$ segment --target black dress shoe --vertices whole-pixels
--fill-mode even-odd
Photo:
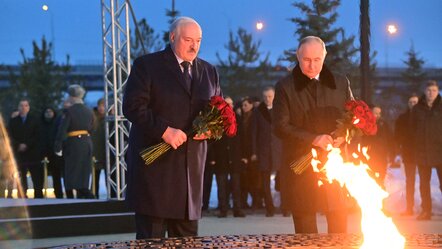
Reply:
[[[283,217],[290,217],[291,213],[287,211],[283,211],[282,213]]]
[[[220,218],[226,218],[227,216],[227,211],[220,211],[220,212],[217,217]]]
[[[234,217],[245,217],[246,216],[244,212],[241,210],[235,210],[233,214]]]
[[[424,211],[422,212],[418,215],[416,219],[419,220],[431,220],[431,212],[428,212]]]
[[[274,212],[272,211],[267,211],[265,216],[268,217],[273,217],[274,216]]]

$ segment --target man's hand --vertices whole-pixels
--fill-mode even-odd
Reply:
[[[320,135],[315,138],[312,143],[313,146],[319,147],[324,150],[325,150],[326,152],[328,145],[332,145],[334,144],[334,140],[333,139],[330,135],[327,135],[323,134],[325,135]]]
[[[211,137],[211,132],[209,129],[206,133],[198,134],[197,134],[192,138],[195,140],[203,140],[207,139]]]
[[[172,146],[172,148],[176,149],[180,146],[185,142],[187,141],[187,136],[182,130],[169,127],[167,127],[166,131],[163,133],[162,138],[165,142]]]
[[[59,151],[54,153],[58,156],[61,157],[62,157],[63,153],[62,155],[62,150]]]

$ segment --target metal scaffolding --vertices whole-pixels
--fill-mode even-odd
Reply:
[[[122,105],[123,91],[131,68],[130,45],[129,14],[129,3],[124,0],[101,0],[102,10],[103,63],[104,67],[104,79],[105,85],[104,89],[105,95],[106,117],[106,155],[107,163],[106,167],[107,171],[107,189],[108,199],[124,199],[124,194],[126,187],[126,181],[125,177],[127,166],[125,159],[125,154],[127,150],[130,123],[125,118],[122,113]]]

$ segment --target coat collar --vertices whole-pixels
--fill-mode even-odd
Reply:
[[[312,80],[302,73],[302,72],[298,63],[294,69],[293,69],[292,73],[294,80],[295,87],[296,91],[300,91],[304,89]],[[336,86],[335,79],[331,71],[324,65],[320,73],[319,80],[321,84],[331,89],[336,89]]]
[[[423,95],[419,98],[418,105],[426,106],[424,107],[428,108],[428,106],[426,101],[426,97],[427,96]],[[431,109],[432,109],[436,106],[440,105],[440,104],[442,100],[441,95],[439,94],[434,101],[432,106]]]
[[[271,123],[271,116],[269,110],[265,104],[266,103],[261,102],[257,109],[261,113],[263,117],[267,122]]]

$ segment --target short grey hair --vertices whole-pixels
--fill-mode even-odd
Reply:
[[[184,16],[182,17],[180,17],[174,20],[170,26],[169,31],[169,38],[170,40],[170,36],[173,32],[175,35],[175,36],[179,36],[180,28],[182,26],[189,23],[193,23],[196,24],[199,28],[201,31],[201,26],[192,18]]]
[[[325,44],[322,39],[316,36],[307,36],[303,38],[302,38],[299,43],[297,50],[298,51],[300,50],[302,45],[309,43],[315,42],[320,44],[321,45],[323,49],[325,54],[327,53]]]
[[[68,91],[67,91],[70,97],[74,97],[82,99],[84,97],[85,93],[85,89],[81,86],[77,84],[73,84],[68,87]]]

